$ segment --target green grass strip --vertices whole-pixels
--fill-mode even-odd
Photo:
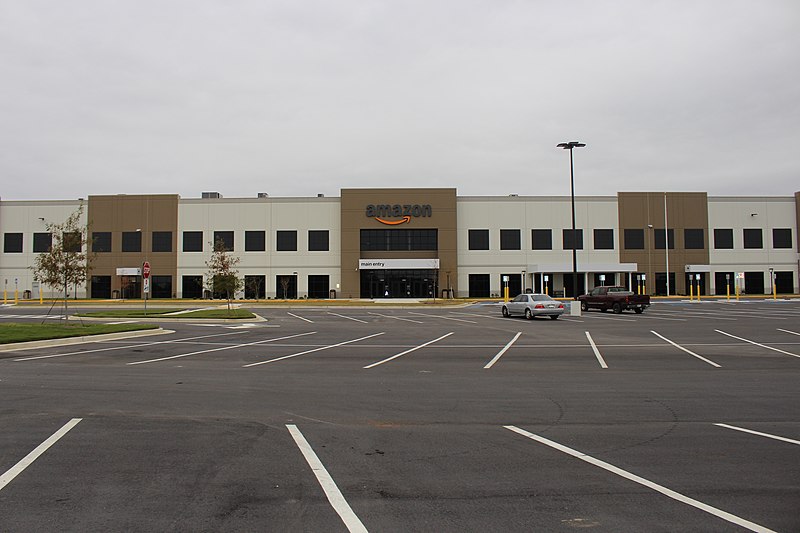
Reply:
[[[113,333],[143,330],[155,329],[159,326],[151,324],[80,324],[74,319],[76,324],[66,325],[61,324],[5,323],[0,324],[0,344],[75,337]]]

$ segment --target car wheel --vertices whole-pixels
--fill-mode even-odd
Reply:
[[[621,304],[617,303],[614,303],[613,306],[613,312],[616,314],[621,314],[622,310]]]
[[[531,318],[532,320],[533,316],[531,312],[531,310],[526,308],[525,313],[525,318],[530,320]]]
[[[510,315],[510,314],[506,306],[503,306],[502,309],[502,313],[503,317],[509,317]]]
[[[635,308],[635,313],[638,314],[642,314],[644,310],[644,309],[640,307],[636,307],[638,308]]]
[[[584,301],[582,301],[581,304],[581,310],[584,312],[588,311],[588,304]]]
[[[559,317],[559,315],[552,315],[549,317],[553,320],[557,320]]]

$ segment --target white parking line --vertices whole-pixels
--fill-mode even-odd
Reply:
[[[651,330],[653,334],[674,346],[683,351],[711,365],[717,368],[721,367],[720,365],[683,347],[661,335],[655,331]]]
[[[333,315],[336,316],[350,320],[362,323],[369,323],[366,321],[355,318],[339,314],[331,312],[328,312],[329,315]]]
[[[74,355],[80,355],[89,353],[109,351],[127,349],[131,349],[161,344],[178,343],[185,341],[231,335],[237,335],[245,332],[230,332],[228,333],[214,334],[177,339],[139,344],[127,344],[123,346],[95,349],[91,350],[77,351],[60,354],[55,354],[14,359],[15,362],[43,359],[69,356]]]
[[[593,350],[595,355],[601,366],[601,368],[607,369],[608,367],[602,356],[599,351],[589,332],[587,330],[585,333],[588,340]]]
[[[721,427],[743,432],[765,437],[793,444],[800,445],[800,441],[795,440],[783,437],[765,433],[760,432],[726,424],[720,423],[715,423],[714,425]]]
[[[355,339],[331,345],[329,345],[301,352],[272,359],[244,365],[243,368],[251,367],[275,362],[319,351],[337,347],[353,343],[364,340],[384,334],[385,332],[378,333]]]
[[[795,335],[800,336],[800,333],[784,329],[779,328],[775,328],[779,331]]]
[[[486,314],[470,313],[459,313],[453,312],[450,314],[454,314],[462,316],[472,316],[490,319],[501,320],[506,321],[507,319],[505,317],[485,315]]]
[[[620,321],[624,321],[635,322],[636,320],[630,318],[618,317],[606,316],[602,316],[591,314],[586,313],[581,316],[588,318],[606,320]]]
[[[517,339],[521,336],[522,332],[518,332],[494,357],[494,358],[485,365],[483,369],[488,369],[492,367],[500,358],[514,343]]]
[[[350,532],[366,533],[367,530],[356,514],[353,511],[339,489],[335,482],[326,469],[308,442],[298,428],[294,425],[287,424],[286,426],[291,435],[317,479],[329,502],[340,517]]]
[[[33,450],[10,469],[0,476],[0,491],[2,489],[29,466],[39,457],[81,421],[81,418],[73,418],[52,435]]]
[[[765,527],[681,494],[658,484],[619,468],[611,464],[545,438],[521,429],[515,426],[503,426],[507,429],[535,441],[624,478],[649,488],[677,501],[691,506],[746,529],[757,532],[768,533],[777,533]]]
[[[800,355],[799,355],[776,348],[762,344],[740,337],[730,334],[720,330],[715,330],[715,331],[724,335],[755,345],[791,356],[800,358]]]
[[[308,319],[294,314],[290,312],[287,312],[287,314],[291,316],[305,321],[309,323],[313,323],[313,321]]]
[[[380,316],[386,318],[390,318],[403,321],[406,321],[419,324],[424,324],[424,322],[422,322],[414,320],[390,315],[386,315],[378,313],[371,312],[369,313],[375,315]]]
[[[445,338],[453,334],[455,332],[450,332],[436,339],[427,342],[421,345],[412,348],[380,361],[363,367],[365,369],[370,369],[377,366],[388,362],[407,354],[427,346]]]
[[[426,314],[413,312],[409,312],[409,314],[414,315],[430,317],[448,320],[463,322],[468,323],[475,324],[478,322],[468,320],[455,318],[447,317],[436,315]]]
[[[308,332],[304,333],[269,339],[239,344],[231,345],[188,353],[142,361],[125,363],[128,365],[136,365],[157,362],[174,359],[183,358],[196,355],[226,350],[268,343],[307,335],[315,334],[317,332]]]

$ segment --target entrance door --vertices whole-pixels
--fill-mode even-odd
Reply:
[[[735,272],[715,272],[714,276],[715,282],[715,295],[723,295],[728,294],[727,290],[731,295],[735,294]],[[728,288],[726,291],[726,284]]]
[[[297,275],[276,275],[276,299],[297,299]]]
[[[564,285],[564,296],[571,298],[575,296],[573,293],[572,277],[573,277],[572,273],[563,273]],[[585,294],[584,274],[579,272],[577,275],[577,295]]]
[[[501,296],[503,296],[503,290],[506,284],[502,281],[506,275],[508,277],[509,298],[513,299],[518,295],[522,293],[522,285],[521,274],[502,274],[500,278]]]
[[[775,272],[775,288],[777,294],[792,294],[794,291],[794,273],[791,271],[783,271],[779,272]]]

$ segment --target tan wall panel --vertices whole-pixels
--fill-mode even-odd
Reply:
[[[441,282],[449,271],[452,288],[457,292],[455,284],[457,277],[457,223],[456,188],[433,188],[429,189],[341,189],[341,272],[342,278],[341,297],[358,297],[360,289],[360,274],[358,270],[358,258],[440,258],[440,280],[437,286],[444,288]],[[408,229],[438,229],[438,253],[429,251],[387,252],[360,252],[360,229],[386,229],[393,227]],[[388,226],[366,215],[366,209],[369,204],[432,205],[431,217],[412,217],[409,223],[396,226]]]
[[[655,292],[655,272],[664,272],[666,268],[666,255],[664,249],[656,249],[654,232],[664,230],[664,192],[619,192],[618,197],[620,240],[620,262],[636,262],[639,266],[639,270],[646,273],[648,292]],[[685,269],[687,264],[707,265],[709,261],[709,243],[707,194],[702,192],[667,193],[667,226],[674,231],[674,249],[669,249],[669,271],[675,273],[675,287],[671,287],[671,293],[686,294]],[[627,250],[624,246],[624,229],[645,229],[645,250]],[[686,250],[684,244],[684,229],[704,229],[704,249]],[[654,229],[648,229],[648,224],[652,225]],[[707,286],[711,281],[706,279]]]
[[[95,254],[90,275],[112,275],[112,290],[120,290],[121,277],[116,276],[116,268],[125,267],[140,267],[145,260],[151,264],[151,276],[172,275],[172,289],[175,294],[180,283],[177,277],[178,217],[178,195],[105,195],[89,197],[88,211],[89,239],[92,232],[112,232],[112,252]],[[172,231],[172,252],[152,252],[152,235],[153,231]],[[142,252],[122,252],[122,232],[134,232],[138,229],[142,230]]]

